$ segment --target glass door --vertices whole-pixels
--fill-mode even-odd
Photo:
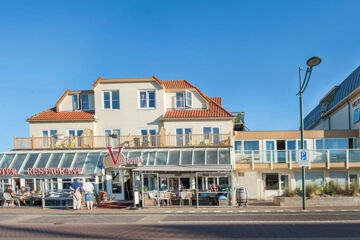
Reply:
[[[282,195],[284,190],[289,188],[289,176],[284,174],[285,175],[280,174],[280,190],[279,188],[280,194],[278,195]]]
[[[111,181],[111,191],[110,193],[111,197],[109,198],[112,198],[116,200],[125,200],[124,193],[124,189],[123,174],[122,170],[112,170],[110,171]]]
[[[265,161],[270,163],[272,158],[273,162],[275,158],[275,151],[274,153],[275,145],[275,141],[266,141],[266,150],[265,159],[266,159]]]
[[[276,141],[277,149],[276,147],[277,151],[277,161],[273,161],[275,162],[280,163],[285,163],[286,161],[286,147],[285,140],[278,140]]]

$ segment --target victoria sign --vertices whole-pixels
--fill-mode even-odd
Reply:
[[[119,167],[123,165],[130,164],[138,164],[143,162],[143,159],[140,157],[132,158],[124,157],[126,156],[122,153],[123,147],[118,147],[118,150],[116,154],[116,158],[114,153],[111,147],[108,147],[108,149],[109,153],[105,156],[104,161],[104,166],[107,168],[115,167]]]

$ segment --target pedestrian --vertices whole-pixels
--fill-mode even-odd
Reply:
[[[76,210],[80,210],[81,208],[81,202],[82,198],[81,191],[81,186],[80,179],[76,179],[75,181],[71,183],[70,187],[69,187],[72,193],[73,199],[73,209]]]
[[[85,193],[85,199],[88,211],[89,210],[93,208],[93,195],[94,187],[92,183],[91,184],[90,179],[86,179],[86,183],[82,187]]]

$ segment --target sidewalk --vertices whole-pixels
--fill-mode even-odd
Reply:
[[[92,210],[87,210],[84,208],[81,210],[73,210],[69,208],[65,209],[53,209],[47,208],[43,209],[39,207],[0,207],[0,214],[28,215],[26,214],[35,215],[88,215],[86,214],[95,215],[126,215],[169,214],[230,214],[253,213],[279,213],[312,212],[360,212],[360,206],[344,207],[340,206],[328,207],[309,207],[305,210],[302,210],[301,206],[297,207],[285,207],[275,206],[272,202],[260,201],[250,201],[248,207],[202,207],[198,208],[194,207],[171,207],[149,208],[142,208],[134,210],[130,208],[121,209],[111,208],[103,209],[105,208],[96,208]]]

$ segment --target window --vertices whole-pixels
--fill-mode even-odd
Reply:
[[[105,132],[105,137],[106,135],[105,142],[106,146],[120,146],[120,129],[106,129]]]
[[[152,146],[156,146],[157,141],[156,140],[156,130],[154,129],[143,129],[141,130],[142,140],[142,144],[143,146],[147,146],[151,145]]]
[[[43,140],[43,144],[44,146],[48,146],[51,144],[49,143],[55,144],[55,143],[57,139],[57,130],[44,130],[42,132]],[[53,142],[51,142],[51,137],[53,140]]]
[[[146,109],[147,108],[155,108],[155,91],[151,90],[144,90],[139,92],[139,107],[142,108]]]
[[[78,94],[74,94],[73,96],[72,94],[73,109],[73,111],[81,109],[79,107],[79,96]]]
[[[114,90],[110,91],[105,91],[103,92],[104,104],[104,109],[120,109],[119,91],[120,90]]]
[[[349,147],[349,140],[346,138],[341,138],[337,139],[333,138],[335,139],[317,139],[316,142],[316,149],[348,149]]]
[[[179,108],[184,108],[185,106],[184,98],[184,94],[183,92],[179,93],[180,92],[176,93],[176,107]]]
[[[187,91],[183,92],[177,92],[176,95],[176,107],[179,108],[192,107],[192,93],[190,91]]]
[[[68,133],[69,136],[81,136],[83,132],[83,130],[69,130]]]
[[[242,142],[240,141],[235,141],[235,151],[236,153],[240,153],[242,151],[241,146]]]
[[[359,108],[356,108],[354,111],[354,115],[353,118],[354,116],[353,122],[356,122],[360,120],[359,117],[360,113],[359,115]]]
[[[278,173],[267,173],[269,174],[265,174],[265,190],[278,190],[279,188],[279,178]]]
[[[191,128],[177,128],[176,131],[176,141],[178,146],[189,145],[190,145],[191,141],[191,134],[192,132]]]
[[[204,138],[204,143],[207,144],[213,143],[214,144],[220,144],[220,129],[217,127],[205,127],[203,128]]]
[[[84,95],[74,94],[73,96],[72,94],[72,99],[73,111],[80,110],[89,110],[90,108],[89,99],[89,95]]]
[[[187,107],[192,107],[192,93],[190,91],[186,91],[185,94],[186,94],[185,105]]]
[[[89,95],[80,95],[81,97],[81,109],[84,110],[89,110]]]

